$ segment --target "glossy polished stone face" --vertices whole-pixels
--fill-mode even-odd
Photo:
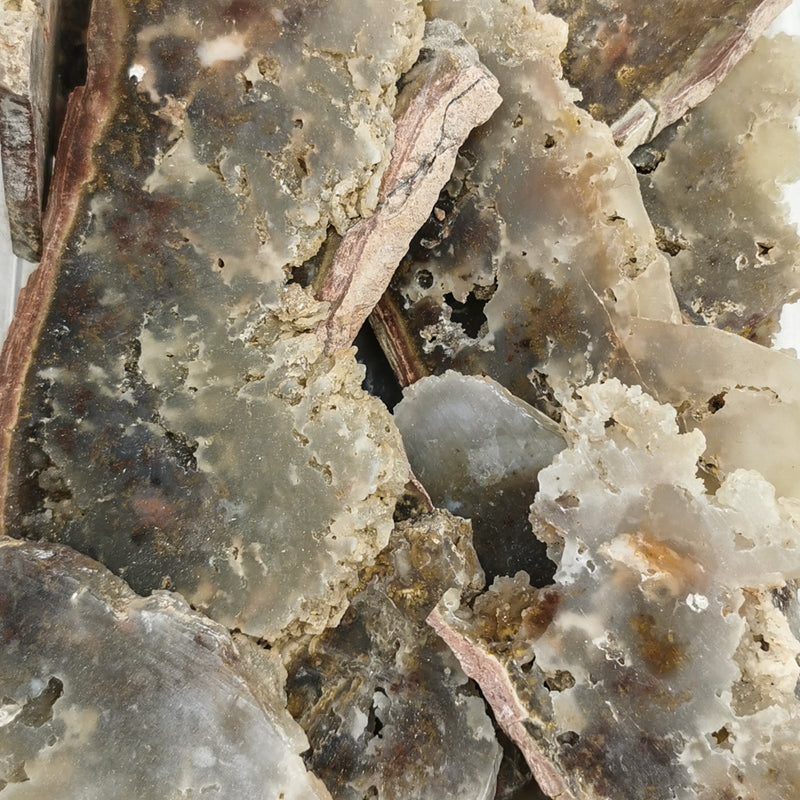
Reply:
[[[490,376],[527,402],[539,401],[542,391],[530,377],[581,383],[609,371],[634,381],[637,373],[620,340],[626,318],[635,312],[674,322],[677,317],[664,254],[660,253],[636,185],[635,172],[614,143],[610,131],[575,104],[578,94],[561,78],[558,55],[565,43],[566,27],[553,17],[522,13],[518,6],[498,4],[494,14],[474,4],[442,1],[431,5],[432,12],[457,21],[499,81],[504,103],[486,125],[464,147],[453,177],[440,198],[440,215],[431,218],[398,269],[377,322],[394,349],[402,352],[404,383],[449,369]],[[407,329],[407,335],[391,338],[392,325]]]
[[[330,796],[317,778],[308,773],[299,754],[307,745],[304,735],[285,710],[280,693],[281,667],[264,653],[256,675],[226,629],[195,612],[177,595],[161,591],[143,599],[99,564],[61,545],[25,543],[3,537],[0,541],[0,588],[3,647],[0,667],[0,792],[14,800],[73,799],[107,796],[123,799],[160,800],[167,797],[276,797],[324,800]]]
[[[797,77],[798,47],[789,36],[761,39],[717,91],[688,118],[635,155],[644,202],[656,229],[660,248],[667,253],[676,294],[684,314],[693,321],[729,330],[769,346],[785,302],[797,299],[800,289],[797,265],[800,260],[800,240],[795,226],[786,219],[782,187],[800,179],[800,139],[794,121],[800,111],[800,84]],[[752,105],[739,102],[743,96],[752,97]]]

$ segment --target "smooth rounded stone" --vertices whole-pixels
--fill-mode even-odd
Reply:
[[[144,599],[100,565],[62,545],[22,542],[0,538],[0,626],[4,640],[0,655],[0,787],[4,800],[153,800],[203,798],[269,800],[330,800],[322,783],[305,769],[300,753],[308,746],[304,735],[285,710],[281,686],[284,675],[278,661],[259,649],[245,655],[225,629],[195,612],[178,596],[161,590]]]
[[[489,580],[498,575],[510,575],[524,568],[539,583],[549,583],[553,567],[545,555],[543,546],[534,536],[528,520],[529,510],[537,489],[537,475],[565,445],[564,435],[554,422],[489,378],[465,376],[449,370],[443,376],[423,378],[406,389],[394,413],[413,471],[428,491],[434,504],[472,520],[475,549]]]

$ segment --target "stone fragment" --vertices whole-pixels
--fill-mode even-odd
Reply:
[[[545,791],[554,796],[581,798],[679,798],[754,797],[777,800],[795,795],[800,779],[797,769],[797,732],[800,728],[800,702],[796,695],[800,643],[771,594],[800,573],[800,514],[795,506],[775,499],[775,489],[754,471],[738,470],[726,478],[714,494],[707,494],[695,466],[705,444],[699,431],[679,434],[674,410],[615,380],[586,387],[564,409],[570,447],[539,475],[540,491],[532,507],[531,522],[558,564],[553,587],[532,590],[524,573],[498,580],[469,606],[448,593],[429,619],[457,653],[466,671],[479,682],[501,725],[521,747]]]
[[[362,582],[339,626],[284,650],[289,677],[287,685],[289,709],[308,734],[310,746],[305,762],[325,782],[335,800],[361,800],[365,797],[387,800],[492,800],[501,752],[483,702],[444,643],[425,624],[425,618],[444,591],[453,589],[470,596],[483,587],[483,576],[472,547],[469,523],[438,510],[399,523],[375,566],[362,573]]]
[[[525,570],[539,585],[552,579],[552,563],[546,558],[543,545],[533,536],[528,519],[530,505],[538,488],[537,475],[565,446],[562,431],[547,416],[515,397],[491,379],[464,375],[450,371],[439,377],[426,377],[407,388],[394,413],[412,469],[429,493],[435,505],[472,520],[474,546],[488,580]]]
[[[0,153],[2,157],[2,175],[13,250],[16,255],[30,262],[38,261],[41,253],[42,215],[48,168],[52,87],[55,64],[55,51],[60,13],[60,0],[17,0],[0,4]]]
[[[530,382],[568,380],[579,384],[610,369],[632,382],[636,377],[635,368],[618,340],[617,325],[631,313],[675,321],[677,312],[664,255],[658,251],[653,231],[641,201],[634,170],[615,145],[609,129],[575,105],[578,94],[560,76],[558,57],[566,41],[566,26],[552,16],[538,14],[525,3],[438,1],[429,3],[430,13],[454,20],[499,82],[504,104],[463,146],[453,175],[428,222],[416,237],[374,319],[404,384],[429,373],[439,374],[450,368],[472,374],[487,374],[527,402],[536,403],[542,392]]]
[[[323,279],[317,297],[331,303],[331,312],[320,332],[328,351],[350,345],[388,285],[413,236],[429,216],[441,189],[451,175],[458,150],[472,129],[485,122],[501,102],[495,78],[480,62],[474,48],[464,40],[458,28],[451,22],[435,20],[427,23],[419,62],[403,78],[396,116],[392,158],[381,182],[376,210],[370,217],[356,222],[344,236]]]
[[[778,326],[782,306],[800,296],[800,241],[795,225],[788,220],[781,187],[800,178],[800,136],[794,123],[800,111],[800,42],[787,36],[760,39],[709,99],[693,111],[691,116],[653,142],[649,149],[663,159],[653,171],[639,176],[644,202],[659,234],[659,246],[669,254],[673,284],[684,315],[698,323],[714,325],[768,345]]]
[[[67,144],[55,180],[53,232],[41,267],[26,291],[0,365],[1,481],[6,531],[18,536],[58,539],[101,560],[142,593],[164,586],[181,591],[192,604],[228,626],[271,640],[290,630],[320,630],[340,617],[358,570],[386,545],[395,501],[407,479],[408,465],[386,409],[360,389],[363,373],[350,350],[325,356],[314,331],[327,310],[296,285],[283,287],[289,268],[315,252],[331,224],[345,229],[351,219],[374,208],[391,141],[396,80],[416,60],[424,20],[415,2],[324,5],[293,3],[281,10],[245,3],[157,2],[134,6],[113,0],[94,9],[87,88],[76,93],[65,124]]]
[[[603,0],[535,0],[536,9],[562,17],[569,24],[570,38],[562,59],[567,80],[582,92],[584,105],[599,119],[610,125],[619,144],[627,152],[647,141],[705,99],[787,5],[790,0],[681,0],[668,6],[631,0],[616,0],[612,5]]]
[[[739,468],[757,470],[774,486],[779,496],[800,498],[800,460],[796,444],[800,439],[800,361],[792,355],[769,349],[738,336],[712,327],[688,325],[672,325],[650,320],[638,319],[631,322],[625,346],[638,365],[644,388],[654,396],[680,410],[681,425],[688,429],[700,429],[707,443],[700,465],[710,479],[718,482]]]
[[[112,796],[121,800],[163,800],[167,798],[278,798],[305,800],[330,798],[322,783],[305,768],[300,753],[308,746],[303,733],[286,711],[281,663],[262,651],[247,658],[225,629],[191,610],[181,597],[161,590],[143,599],[102,566],[62,545],[23,542],[0,538],[0,625],[3,633],[0,672],[0,792],[12,800],[78,800]],[[259,659],[258,675],[251,669],[251,658]]]

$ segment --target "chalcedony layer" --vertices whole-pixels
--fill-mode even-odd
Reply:
[[[331,798],[319,780],[307,771],[299,754],[308,746],[303,733],[289,715],[279,688],[283,678],[281,664],[261,651],[245,656],[225,629],[192,610],[180,596],[160,591],[143,599],[102,566],[62,545],[23,542],[2,537],[0,541],[0,627],[3,633],[0,674],[0,792],[13,800],[83,800],[93,797],[145,800],[195,797],[306,800]]]
[[[559,427],[541,412],[515,397],[491,379],[448,372],[443,375],[425,377],[405,389],[403,400],[395,407],[394,416],[414,473],[425,487],[435,505],[472,520],[474,546],[488,580],[524,569],[538,584],[550,582],[553,564],[546,557],[543,545],[533,536],[528,519],[530,506],[538,488],[537,475],[566,444]]]
[[[531,524],[558,564],[552,587],[532,590],[524,573],[498,580],[469,606],[448,592],[429,620],[457,653],[467,673],[478,680],[498,719],[522,749],[544,789],[554,796],[585,798],[715,798],[723,796],[787,798],[798,784],[796,744],[800,721],[800,703],[796,695],[800,644],[783,609],[786,580],[800,574],[800,509],[795,502],[776,500],[774,488],[756,471],[736,470],[710,495],[696,472],[705,441],[699,432],[678,433],[674,409],[614,380],[586,387],[564,408],[569,445],[539,477],[540,490],[532,507]]]
[[[375,315],[381,337],[404,383],[449,369],[492,377],[522,399],[533,402],[543,393],[537,385],[564,379],[579,384],[607,370],[634,382],[637,372],[619,339],[619,326],[631,313],[673,321],[678,313],[664,255],[660,253],[640,196],[633,167],[620,153],[608,128],[575,105],[578,95],[561,77],[558,57],[566,42],[566,25],[552,16],[539,14],[523,3],[440,2],[430,3],[430,12],[454,20],[499,81],[503,104],[463,147],[453,175],[431,217],[418,235]]]
[[[635,0],[617,0],[612,4],[599,0],[536,0],[536,9],[560,16],[569,24],[570,38],[562,59],[568,81],[581,90],[584,102],[594,115],[611,126],[619,143],[628,152],[680,118],[709,95],[781,11],[789,4],[787,0],[681,0],[667,6]]]
[[[442,641],[424,622],[443,592],[454,587],[468,596],[483,588],[483,576],[472,547],[469,523],[438,510],[399,523],[374,567],[363,571],[361,584],[339,626],[286,648],[288,708],[308,734],[310,749],[305,762],[328,785],[335,800],[362,800],[365,796],[383,800],[492,800],[502,753],[483,700]]]
[[[722,327],[769,346],[784,304],[795,300],[800,292],[800,239],[781,194],[784,186],[800,179],[800,136],[794,124],[800,110],[800,42],[782,34],[774,39],[761,38],[710,98],[692,112],[691,116],[632,157],[638,166],[644,202],[658,233],[659,246],[668,254],[673,284],[683,312],[695,322]]]

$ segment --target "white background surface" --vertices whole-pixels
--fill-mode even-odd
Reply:
[[[14,256],[11,252],[5,203],[0,189],[0,342],[4,337],[12,316],[17,294],[35,265],[31,265]],[[776,338],[775,347],[786,348],[793,348],[800,354],[800,301],[791,305],[787,305],[781,318],[781,330]],[[794,0],[791,4],[772,26],[767,34],[773,34],[781,30],[800,37],[800,0]],[[790,207],[791,217],[800,230],[800,182],[785,188],[785,195]]]

